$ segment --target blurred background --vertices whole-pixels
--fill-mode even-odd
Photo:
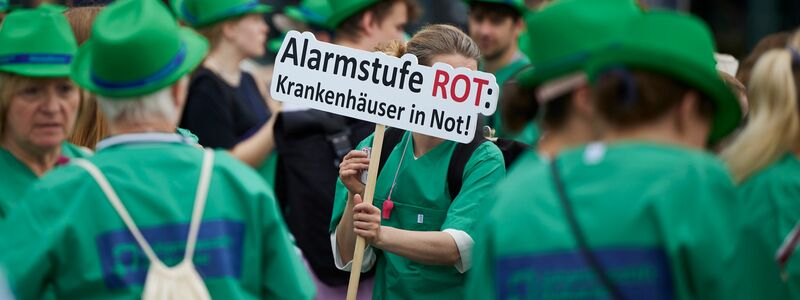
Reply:
[[[668,9],[686,11],[690,12],[704,19],[711,27],[715,35],[719,52],[732,54],[739,59],[743,59],[759,39],[771,33],[794,29],[800,26],[800,0],[640,0],[652,9]],[[461,0],[417,0],[425,10],[421,19],[409,25],[408,32],[412,33],[423,24],[434,23],[450,23],[466,29],[467,7]],[[44,2],[79,6],[108,4],[111,0],[10,0],[12,6],[32,7]],[[300,0],[283,0],[261,1],[272,5],[276,8],[275,12],[280,12],[284,6],[297,4]],[[543,0],[526,0],[530,7],[535,7]],[[280,33],[276,30],[271,30],[270,38],[277,37]],[[271,57],[265,57],[263,61],[270,61]],[[267,17],[271,26],[271,16]]]

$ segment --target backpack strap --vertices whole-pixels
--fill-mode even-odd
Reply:
[[[156,264],[166,268],[166,266],[159,259],[146,240],[122,203],[117,194],[104,175],[94,164],[87,160],[83,159],[76,159],[72,161],[75,165],[86,170],[93,178],[106,196],[107,199],[116,211],[127,227],[152,264]],[[204,209],[206,197],[210,179],[210,175],[213,164],[214,150],[206,150],[204,154],[204,160],[201,172],[201,179],[199,183],[195,201],[193,214],[189,232],[189,240],[187,243],[185,257],[192,258],[196,241],[196,237],[199,230],[200,219]]]
[[[479,134],[476,134],[476,136],[469,144],[462,144],[460,143],[456,145],[451,157],[447,173],[447,183],[449,188],[449,192],[452,202],[458,196],[463,184],[463,174],[467,163],[477,148],[485,142],[489,141]]]
[[[585,235],[578,221],[572,206],[566,192],[566,189],[561,179],[557,163],[559,162],[555,157],[550,164],[550,170],[552,178],[554,182],[557,194],[564,211],[570,229],[579,247],[580,253],[583,258],[589,266],[591,270],[597,277],[600,282],[609,294],[613,300],[621,300],[625,299],[624,294],[613,280],[606,269],[601,263],[598,258],[588,245]]]
[[[391,128],[387,128],[384,134],[384,138],[379,162],[379,166],[378,170],[379,174],[388,159],[388,158],[392,151],[401,140],[405,132],[405,131],[397,129]]]
[[[202,219],[207,198],[210,181],[213,172],[214,160],[214,151],[210,149],[204,151],[204,155],[202,169],[196,192],[191,222],[186,245],[184,257],[184,261],[192,261],[196,243],[197,237]]]

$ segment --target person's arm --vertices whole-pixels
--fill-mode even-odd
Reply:
[[[254,168],[260,167],[261,165],[272,152],[275,148],[274,131],[275,120],[276,120],[279,112],[275,112],[270,118],[267,123],[262,126],[253,136],[235,145],[230,151],[231,154],[238,159],[248,165]]]
[[[369,159],[364,151],[353,150],[346,155],[340,164],[339,174],[340,180],[348,192],[346,204],[341,217],[335,231],[337,244],[341,260],[345,262],[352,261],[352,256],[354,252],[357,235],[354,231],[353,222],[355,199],[354,194],[360,198],[363,193],[365,188],[364,184],[360,182],[360,176],[361,172],[368,169]]]

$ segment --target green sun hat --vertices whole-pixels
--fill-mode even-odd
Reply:
[[[0,71],[31,77],[67,77],[70,73],[70,67],[78,47],[70,26],[65,16],[46,9],[19,9],[7,15],[0,30]]]
[[[284,8],[284,14],[292,19],[315,26],[328,29],[328,20],[332,13],[331,6],[327,0],[302,0],[299,6],[288,6]]]
[[[537,12],[527,14],[527,37],[530,44],[523,48],[534,67],[522,72],[518,78],[518,82],[527,87],[534,87],[548,80],[554,79],[574,72],[581,71],[592,54],[609,45],[617,35],[624,31],[626,26],[630,20],[642,14],[641,10],[633,0],[562,0],[554,3]]]
[[[627,26],[628,30],[611,46],[597,54],[588,65],[587,71],[591,80],[595,80],[603,71],[616,66],[623,66],[656,72],[679,80],[703,93],[712,100],[715,106],[715,112],[709,139],[713,144],[731,132],[738,126],[741,115],[741,109],[737,99],[718,74],[716,68],[714,40],[710,30],[704,22],[692,16],[663,11],[665,12],[650,12],[631,21]]]
[[[79,50],[72,68],[71,78],[80,86],[96,94],[110,98],[126,98],[146,95],[173,84],[196,67],[203,59],[209,48],[207,40],[190,29],[180,27],[165,6],[160,1],[118,0],[107,7],[98,15],[92,28],[92,36]]]
[[[379,0],[349,0],[345,1],[337,0],[328,0],[331,10],[331,15],[328,21],[328,27],[331,29],[335,29],[344,21],[348,18],[364,10],[370,6],[381,1]]]
[[[476,2],[481,2],[501,4],[507,5],[513,8],[517,11],[522,15],[525,15],[529,10],[525,4],[525,0],[462,0],[469,5],[469,4]]]
[[[172,0],[171,3],[178,18],[195,28],[208,26],[225,20],[247,14],[258,13],[267,13],[273,11],[270,6],[262,4],[257,0]]]

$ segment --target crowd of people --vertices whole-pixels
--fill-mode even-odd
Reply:
[[[423,13],[415,0],[304,0],[279,12],[258,0],[116,0],[106,6],[14,8],[0,1],[0,299],[344,299],[351,272],[363,272],[357,290],[361,299],[800,299],[800,258],[794,257],[800,238],[800,183],[800,30],[767,36],[743,62],[716,52],[713,34],[704,21],[682,12],[654,10],[635,0],[551,0],[528,6],[521,0],[465,0],[469,8],[467,31],[445,24],[429,24],[408,36],[403,29]],[[386,129],[380,157],[369,157],[375,124],[273,100],[269,93],[270,69],[251,61],[281,48],[279,40],[267,41],[269,30],[312,32],[319,41],[399,57],[412,53],[424,67],[439,63],[493,74],[501,88],[497,113],[480,120],[485,129],[465,144],[394,128]],[[365,172],[376,159],[379,163],[373,203],[365,202]],[[353,270],[358,237],[367,241],[360,270]],[[276,29],[267,25],[264,14],[273,12]]]

